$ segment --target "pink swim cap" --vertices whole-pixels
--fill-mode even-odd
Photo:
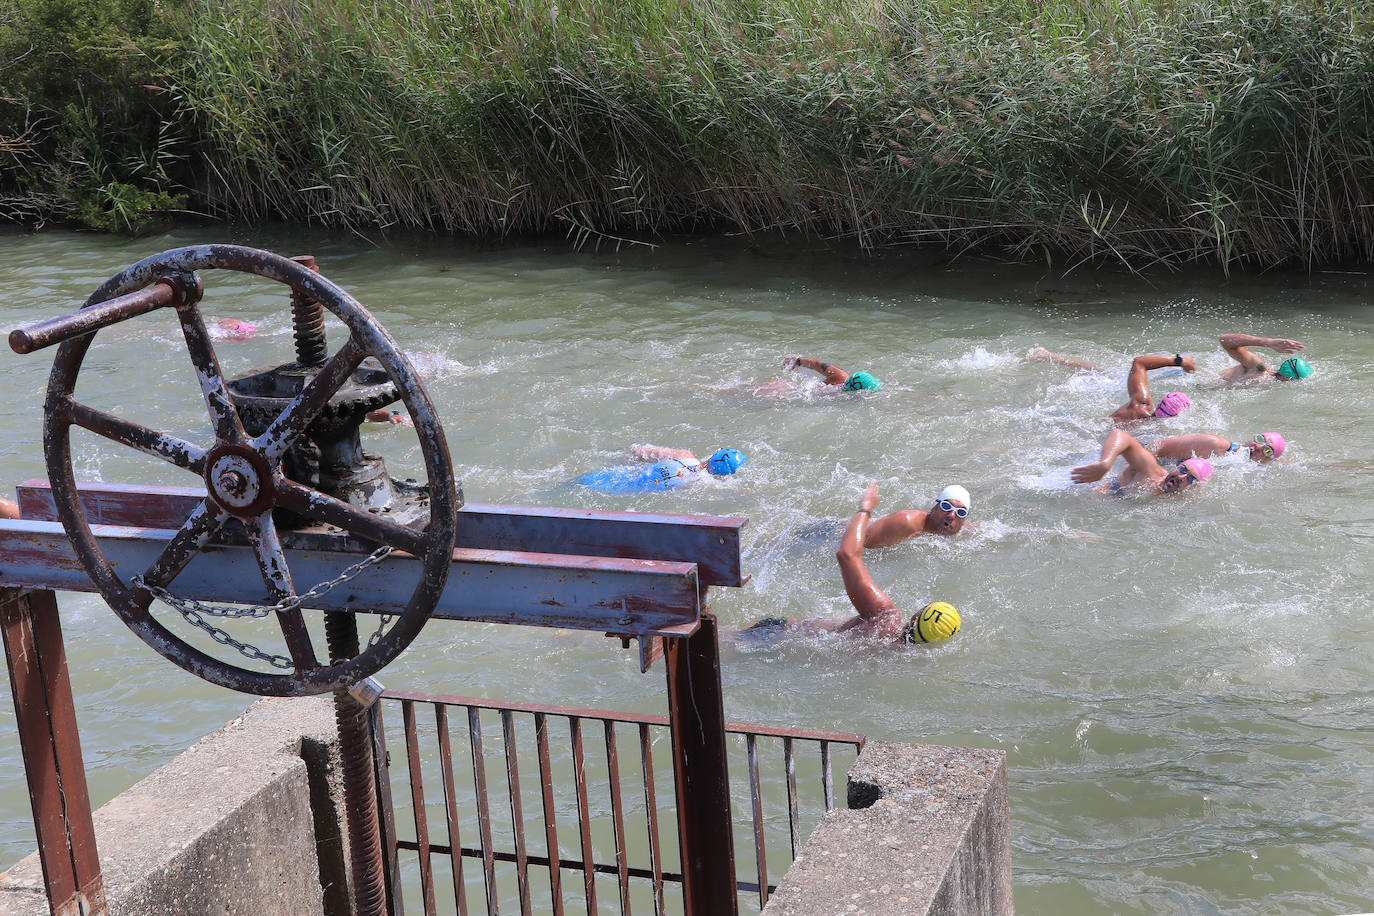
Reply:
[[[1275,459],[1280,458],[1286,449],[1286,441],[1280,433],[1274,432],[1265,432],[1261,434],[1264,438],[1265,443],[1273,448]]]
[[[1213,476],[1214,471],[1211,463],[1204,459],[1198,458],[1191,458],[1184,461],[1180,462],[1180,467],[1185,469],[1195,477],[1198,483],[1204,482]]]
[[[1191,406],[1191,402],[1187,395],[1181,392],[1175,391],[1167,394],[1158,402],[1154,416],[1162,418],[1175,416]]]

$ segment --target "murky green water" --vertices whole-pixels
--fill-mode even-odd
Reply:
[[[979,529],[954,541],[921,539],[868,556],[876,580],[904,606],[939,598],[961,608],[964,631],[940,648],[900,652],[820,639],[755,650],[725,648],[726,716],[732,720],[854,730],[879,738],[995,747],[1008,752],[1017,910],[1033,914],[1334,914],[1373,909],[1370,610],[1374,351],[1364,273],[1232,280],[1075,273],[1065,278],[971,261],[948,268],[810,254],[800,247],[705,243],[615,254],[526,247],[483,251],[448,242],[367,243],[292,231],[202,231],[131,241],[62,233],[0,235],[0,295],[7,327],[69,310],[117,268],[166,247],[222,240],[317,256],[325,273],[356,294],[415,356],[440,409],[469,501],[744,514],[750,586],[716,596],[722,622],[846,613],[829,520],[849,515],[866,480],[879,480],[886,509],[927,506],[946,482],[970,488]],[[1302,384],[1224,389],[1199,377],[1156,379],[1154,391],[1185,390],[1195,406],[1158,432],[1209,431],[1238,438],[1275,428],[1291,442],[1288,459],[1267,468],[1224,462],[1204,490],[1176,498],[1108,500],[1068,483],[1068,468],[1093,455],[1135,353],[1184,350],[1213,373],[1228,363],[1215,338],[1227,330],[1299,338],[1318,374]],[[62,596],[63,617],[93,795],[102,802],[244,707],[244,698],[197,681],[153,655],[91,597]],[[434,624],[383,678],[389,686],[637,710],[662,709],[662,673],[639,676],[635,655],[600,637],[468,624]],[[190,435],[205,424],[183,351],[168,317],[101,333],[86,370],[98,403]],[[609,497],[569,487],[572,476],[625,461],[637,441],[709,451],[730,444],[750,457],[740,474],[699,490]],[[9,485],[42,474],[40,397],[50,359],[4,355],[0,476]],[[214,275],[205,310],[255,320],[259,337],[219,348],[231,373],[288,358],[289,320],[278,291]],[[835,398],[808,387],[776,400],[750,395],[793,352],[870,370],[886,383],[878,395]],[[9,699],[0,704],[0,853],[10,862],[33,846]],[[194,484],[93,440],[77,462],[80,477]],[[378,427],[367,434],[397,473],[419,466],[408,434]],[[1115,368],[1098,373],[1017,361],[1036,343]]]

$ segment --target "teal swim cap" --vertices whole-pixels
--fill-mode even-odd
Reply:
[[[859,371],[850,375],[845,383],[845,387],[850,390],[856,391],[863,390],[871,390],[876,391],[881,389],[881,383],[870,373],[866,371]]]
[[[1308,362],[1300,357],[1290,357],[1283,362],[1277,372],[1280,377],[1292,380],[1302,379],[1311,375],[1314,371]]]
[[[708,471],[713,475],[720,476],[733,474],[746,463],[746,456],[737,449],[720,448],[708,460],[707,465]]]

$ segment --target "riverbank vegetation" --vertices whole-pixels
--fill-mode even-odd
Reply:
[[[1021,257],[1260,266],[1369,260],[1374,253],[1374,7],[1368,0],[1121,0],[902,0],[444,0],[223,0],[153,5],[155,0],[12,0],[0,30],[0,210],[21,220],[66,218],[105,228],[133,228],[182,207],[218,217],[437,230],[487,236],[555,231],[643,239],[677,231],[794,231],[879,246],[931,243],[961,251],[986,247]]]

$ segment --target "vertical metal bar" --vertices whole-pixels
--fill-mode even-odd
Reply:
[[[665,651],[683,882],[685,916],[727,916],[738,912],[728,773],[724,738],[725,726],[716,621],[713,615],[701,614],[698,630],[689,637],[665,639]]]
[[[105,916],[107,910],[63,641],[54,592],[0,588],[0,618],[23,760],[50,910],[57,916]]]
[[[368,709],[342,688],[335,688],[333,703],[339,747],[354,912],[359,916],[387,916],[387,893],[375,779],[375,764],[371,757],[372,747],[371,722]],[[331,663],[356,657],[360,651],[356,619],[352,613],[325,613],[324,628]]]
[[[445,799],[446,820],[453,885],[458,916],[466,916],[467,911],[464,884],[460,824],[456,800],[456,776],[453,766],[447,707],[444,703],[435,703],[437,734],[440,751],[441,774]]]
[[[421,767],[414,706],[414,701],[404,700],[402,706],[409,777],[416,835],[424,911],[427,916],[436,916],[435,892]]]
[[[748,733],[746,737],[748,771],[751,796],[752,816],[757,878],[760,910],[766,905],[768,897],[768,874],[757,747],[756,734]]]
[[[514,836],[518,891],[522,916],[531,916],[531,908],[528,869],[528,859],[524,833],[524,825],[519,776],[516,744],[511,710],[503,709],[501,714],[510,806]]]
[[[639,723],[639,735],[641,758],[641,766],[643,774],[651,872],[652,872],[654,909],[655,916],[664,916],[664,900],[660,837],[657,816],[656,796],[652,748],[648,723]]]
[[[608,770],[609,793],[611,801],[616,865],[622,916],[628,916],[630,910],[628,864],[628,852],[625,841],[623,808],[619,774],[617,747],[613,721],[609,719],[603,719]]]
[[[562,916],[564,911],[561,882],[561,858],[557,835],[553,788],[546,714],[542,712],[534,712],[534,718],[539,768],[550,876],[550,889],[554,916]]]
[[[823,791],[825,811],[828,812],[834,809],[834,797],[832,765],[829,741],[821,740],[821,760],[823,783]]]
[[[381,701],[373,704],[369,712],[373,752],[373,761],[379,818],[379,839],[382,847],[389,916],[404,916],[403,892],[391,789],[390,754],[386,744]]]
[[[791,843],[791,853],[794,861],[801,845],[793,740],[791,736],[785,736],[784,741],[784,752],[789,823]]]
[[[587,781],[580,717],[569,717],[572,750],[574,761],[574,775],[579,816],[579,828],[584,879],[584,891],[587,916],[596,916],[597,908],[595,886],[595,867],[591,831],[591,816],[588,802]]]
[[[474,778],[474,785],[482,858],[485,892],[489,916],[497,916],[498,908],[489,804],[485,774],[485,764],[478,708],[468,707],[469,730]]]

